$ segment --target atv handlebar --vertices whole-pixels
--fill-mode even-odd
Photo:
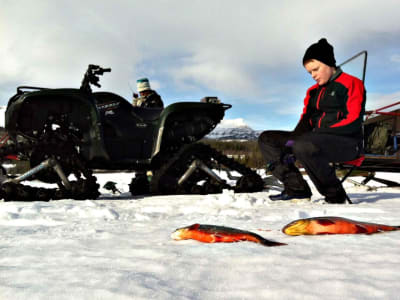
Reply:
[[[99,83],[99,76],[104,74],[106,72],[111,72],[111,68],[103,68],[97,65],[89,64],[88,68],[86,72],[82,81],[80,89],[83,91],[90,93],[92,92],[90,85],[91,84],[92,84],[98,87],[102,87]]]
[[[103,75],[103,73],[107,72],[111,72],[111,68],[103,68],[97,65],[93,65],[91,63],[88,67],[88,71],[90,70],[96,75]]]

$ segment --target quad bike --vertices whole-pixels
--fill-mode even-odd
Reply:
[[[164,109],[133,107],[127,100],[116,94],[109,92],[92,92],[91,85],[100,87],[99,76],[112,70],[90,64],[79,89],[66,88],[56,89],[23,86],[17,87],[17,93],[10,98],[5,115],[5,126],[7,134],[0,140],[0,157],[2,162],[12,159],[21,159],[28,162],[30,169],[18,177],[7,174],[6,169],[2,167],[0,197],[8,201],[48,200],[69,198],[76,199],[95,199],[100,195],[99,186],[94,175],[94,170],[115,170],[134,171],[137,175],[132,180],[129,191],[133,194],[149,194],[214,193],[227,189],[233,189],[238,192],[255,192],[263,189],[263,182],[260,176],[254,171],[209,147],[197,142],[214,129],[217,124],[223,119],[225,110],[229,109],[232,105],[222,103],[215,97],[206,97],[198,102],[185,102],[173,103]],[[214,170],[219,167],[238,172],[241,176],[236,178],[236,184],[232,186],[218,176]],[[36,187],[22,182],[36,180],[46,183],[56,184],[56,188]],[[151,181],[146,175],[150,170],[152,174]]]

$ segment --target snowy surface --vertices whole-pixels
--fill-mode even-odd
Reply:
[[[96,174],[101,185],[108,180],[116,181],[122,195],[113,195],[102,189],[102,196],[96,201],[81,201],[65,200],[49,202],[0,202],[0,299],[249,299],[399,299],[400,265],[400,231],[372,235],[286,236],[281,231],[282,227],[294,219],[318,216],[339,216],[362,221],[400,225],[400,189],[390,188],[369,191],[365,188],[346,184],[347,190],[354,203],[353,205],[331,205],[325,203],[316,191],[309,203],[272,202],[267,198],[273,191],[248,194],[235,194],[229,191],[216,195],[204,195],[133,197],[128,193],[128,185],[133,175],[126,173]],[[222,225],[256,232],[265,238],[289,244],[281,247],[266,247],[250,242],[227,244],[206,244],[191,240],[174,242],[169,236],[175,229],[194,223]],[[384,174],[388,178],[400,180],[399,174]]]

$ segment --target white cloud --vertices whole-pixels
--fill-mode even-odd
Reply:
[[[226,71],[236,73],[259,66],[275,66],[279,64],[299,62],[305,48],[324,34],[329,35],[333,42],[347,42],[354,37],[357,32],[371,30],[371,23],[375,32],[389,28],[393,31],[400,28],[396,18],[399,9],[388,1],[381,6],[375,2],[346,2],[346,9],[337,3],[319,4],[317,12],[310,10],[315,1],[309,1],[308,5],[303,2],[284,1],[280,3],[268,1],[253,1],[251,5],[242,2],[222,1],[174,1],[174,5],[167,1],[147,1],[145,6],[142,2],[123,1],[56,1],[41,1],[37,2],[25,1],[7,2],[2,8],[2,46],[3,50],[1,63],[6,66],[7,74],[23,74],[27,66],[40,66],[57,64],[57,69],[71,71],[68,67],[75,61],[97,60],[103,62],[134,65],[144,59],[150,60],[162,57],[169,59],[180,54],[184,55],[194,62],[193,67],[208,68],[218,67],[220,61],[229,62],[230,66]],[[341,22],[333,22],[340,13]],[[198,58],[204,58],[202,64],[198,65]],[[187,75],[192,77],[192,72],[184,70]],[[49,70],[51,78],[54,74],[54,70]],[[48,72],[41,72],[45,76]],[[371,18],[377,21],[372,23]],[[228,77],[226,81],[233,79]]]
[[[172,91],[196,91],[201,94],[211,92],[229,99],[240,99],[245,102],[269,105],[272,114],[296,115],[300,112],[307,83],[299,89],[298,74],[302,72],[301,59],[305,49],[320,38],[325,37],[334,45],[338,61],[342,61],[357,52],[366,48],[373,48],[371,55],[387,61],[390,57],[386,48],[396,46],[400,38],[400,7],[396,0],[380,2],[368,0],[324,2],[311,0],[307,1],[274,1],[256,0],[249,2],[229,0],[212,1],[208,0],[140,1],[120,0],[112,1],[100,0],[16,1],[0,0],[3,4],[0,13],[0,86],[15,88],[15,84],[28,84],[53,87],[77,87],[88,64],[93,63],[113,68],[113,72],[104,76],[101,81],[103,88],[123,95],[130,95],[129,82],[134,89],[136,78],[148,76],[154,87]],[[391,60],[398,63],[399,55],[392,55]],[[368,72],[374,73],[371,63]],[[375,40],[378,36],[382,39],[378,44]],[[5,87],[0,93],[11,90]],[[386,41],[390,35],[392,44]]]
[[[367,110],[376,110],[393,104],[397,102],[400,102],[400,91],[398,91],[393,93],[387,94],[371,93],[367,95],[366,111]],[[398,106],[396,107],[389,108],[383,111],[388,111],[396,109],[398,109]]]
[[[220,121],[222,122],[218,124],[218,128],[231,128],[242,127],[246,127],[248,126],[244,120],[243,118],[239,118],[235,119],[227,119]]]
[[[258,88],[251,79],[251,75],[239,69],[241,67],[227,61],[209,59],[195,58],[188,60],[179,68],[174,69],[170,73],[175,80],[176,84],[182,88],[186,89],[195,87],[200,85],[209,89],[228,93],[234,91],[237,97],[245,96],[250,91],[254,91]]]
[[[394,54],[396,55],[392,55],[390,58],[391,61],[396,63],[400,63],[400,54]]]

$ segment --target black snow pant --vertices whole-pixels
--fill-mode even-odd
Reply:
[[[310,189],[297,167],[293,164],[287,164],[282,161],[282,156],[289,150],[285,145],[288,140],[293,139],[292,153],[304,168],[320,194],[333,200],[336,196],[343,197],[341,194],[343,190],[340,181],[337,177],[334,168],[330,163],[343,162],[352,160],[358,157],[362,150],[362,144],[360,140],[356,138],[310,132],[304,134],[291,139],[294,132],[286,131],[265,131],[259,136],[258,143],[264,158],[271,167],[272,174],[280,180],[284,185],[286,193],[291,196],[311,195]]]

